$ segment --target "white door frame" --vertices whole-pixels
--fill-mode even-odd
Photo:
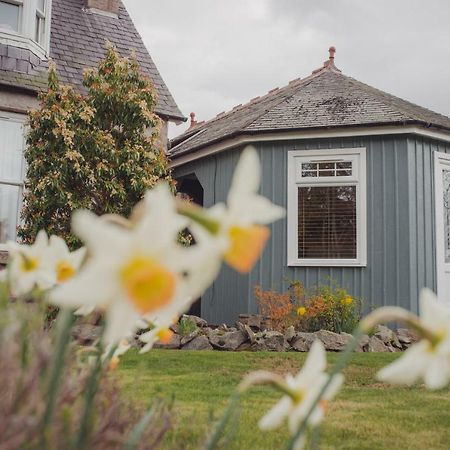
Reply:
[[[437,291],[439,298],[450,306],[450,260],[448,256],[446,261],[446,250],[448,253],[445,235],[443,193],[443,183],[442,170],[446,169],[450,171],[450,154],[434,151],[434,175],[435,181],[434,185],[435,191],[435,227],[436,237],[435,241],[436,249],[436,269]]]

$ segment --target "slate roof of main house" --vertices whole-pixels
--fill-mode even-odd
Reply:
[[[72,85],[83,91],[82,80],[84,69],[94,67],[104,55],[106,41],[112,42],[122,56],[130,56],[134,51],[144,74],[150,77],[157,91],[158,97],[156,111],[159,115],[176,120],[185,120],[147,50],[125,7],[121,4],[118,18],[92,13],[84,9],[84,0],[53,0],[52,7],[50,50],[50,57],[56,62],[62,82]],[[46,89],[46,62],[42,62],[29,51],[5,45],[0,45],[0,84],[35,91]]]
[[[195,125],[179,136],[172,139],[169,154],[173,159],[196,151],[225,139],[243,135],[250,135],[264,132],[324,129],[338,127],[417,124],[450,130],[450,118],[434,112],[369,86],[343,74],[334,64],[334,58],[330,57],[323,67],[315,71],[307,78],[294,80],[284,87],[274,89],[267,94],[252,100],[246,104],[238,106],[226,113],[222,113],[211,120]]]

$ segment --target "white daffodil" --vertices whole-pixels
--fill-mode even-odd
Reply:
[[[422,340],[412,346],[397,360],[378,372],[377,378],[382,381],[394,384],[411,385],[422,379],[428,389],[439,389],[444,387],[448,384],[450,377],[450,310],[438,301],[434,293],[430,289],[425,289],[421,292],[420,301],[420,324],[425,332]]]
[[[40,231],[37,236],[35,242],[31,245],[22,245],[12,242],[8,243],[9,258],[8,271],[8,280],[10,284],[11,293],[16,296],[24,295],[31,292],[36,287],[43,290],[51,288],[56,282],[56,274],[52,269],[48,259],[48,237],[45,231]]]
[[[307,359],[301,371],[295,376],[288,375],[285,380],[287,395],[283,396],[279,402],[259,421],[259,427],[263,430],[269,430],[279,427],[287,418],[290,433],[294,434],[317,398],[325,384],[329,379],[329,375],[325,372],[326,368],[326,353],[322,343],[319,341],[315,341],[311,348]],[[308,427],[315,427],[320,424],[324,417],[327,407],[327,402],[333,398],[340,388],[343,382],[343,375],[339,374],[335,376],[315,407],[307,422]],[[296,450],[303,448],[304,444],[304,438],[302,435],[297,441],[295,446]]]
[[[118,344],[109,362],[109,368],[113,370],[117,368],[119,364],[120,360],[120,357],[128,351],[131,347],[131,345],[128,339],[122,339]],[[108,356],[111,350],[111,346],[108,346],[103,356],[104,359]]]
[[[138,328],[139,319],[144,318],[151,322],[157,318],[162,321],[171,320],[184,312],[197,297],[212,281],[209,277],[198,275],[196,264],[202,249],[198,244],[193,249],[182,247],[177,241],[178,233],[187,226],[187,219],[177,214],[174,198],[167,184],[162,183],[147,193],[145,200],[145,212],[142,217],[132,228],[128,229],[106,221],[86,211],[76,212],[73,219],[73,231],[84,241],[89,252],[89,258],[77,276],[55,289],[50,298],[56,305],[76,307],[88,310],[90,306],[103,309],[106,313],[106,328],[104,338],[107,343],[115,344]]]
[[[234,173],[230,190],[227,199],[227,204],[220,203],[205,211],[208,218],[218,224],[218,230],[214,231],[219,251],[226,263],[242,274],[250,271],[260,256],[270,235],[270,230],[266,225],[284,216],[285,212],[283,208],[273,204],[270,200],[258,194],[261,177],[261,167],[257,152],[254,148],[250,147],[244,150]],[[194,225],[193,231],[197,240],[199,231]]]
[[[152,349],[156,342],[160,342],[164,344],[170,343],[174,334],[169,328],[173,323],[175,321],[172,321],[168,323],[154,323],[152,329],[144,333],[139,336],[139,340],[145,344],[140,351],[140,353],[145,353]]]
[[[86,248],[81,248],[71,253],[65,241],[61,238],[57,236],[51,236],[49,240],[48,252],[47,256],[49,265],[51,265],[55,275],[56,283],[59,284],[66,282],[74,276],[78,272],[86,254]]]

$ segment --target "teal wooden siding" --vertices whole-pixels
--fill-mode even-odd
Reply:
[[[433,150],[450,151],[448,147],[406,136],[380,136],[370,137],[263,143],[254,144],[261,157],[263,177],[261,193],[286,208],[287,196],[287,154],[290,150],[365,147],[367,152],[367,267],[287,267],[287,227],[286,218],[272,225],[272,236],[260,260],[251,273],[246,276],[239,275],[227,267],[223,268],[216,282],[202,297],[202,316],[212,323],[233,323],[240,313],[257,313],[257,306],[253,293],[254,286],[260,284],[265,289],[285,289],[291,280],[300,280],[307,288],[333,279],[355,296],[364,298],[366,311],[375,306],[396,305],[417,311],[417,293],[422,286],[435,287],[433,180]],[[234,168],[239,158],[241,148],[210,156],[175,169],[175,178],[195,173],[204,189],[204,203],[206,207],[226,199]]]

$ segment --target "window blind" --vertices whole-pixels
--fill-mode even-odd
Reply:
[[[356,186],[314,186],[312,187],[298,187],[298,258],[303,259],[307,258],[322,259],[357,259],[357,251]]]

